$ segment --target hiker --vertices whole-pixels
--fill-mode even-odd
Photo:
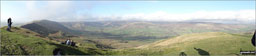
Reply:
[[[73,41],[74,40],[70,40],[69,44],[67,45],[71,45]]]
[[[66,45],[69,45],[70,41],[70,39],[67,39],[66,41]]]
[[[8,27],[7,30],[10,31],[11,31],[11,24],[12,26],[11,18],[9,18],[7,22],[8,23]]]
[[[71,46],[75,46],[76,44],[73,40],[71,43]]]

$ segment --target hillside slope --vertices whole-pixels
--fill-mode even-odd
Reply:
[[[244,50],[248,50],[252,51],[255,50],[255,49],[251,43],[250,40],[252,36],[253,35],[248,36],[233,34],[224,33],[220,32],[209,32],[205,33],[198,33],[182,35],[177,37],[167,39],[156,42],[151,44],[145,45],[136,48],[130,49],[116,50],[112,53],[116,54],[120,54],[125,55],[123,54],[136,55],[179,55],[180,53],[184,53],[188,55],[227,55],[238,55],[240,51],[240,49]]]
[[[80,32],[69,29],[66,27],[62,25],[57,22],[46,20],[41,20],[39,21],[35,21],[31,23],[21,26],[23,28],[25,28],[33,31],[45,36],[49,36],[48,35],[56,33],[61,32],[64,34],[62,35],[69,34],[75,34]]]
[[[1,30],[1,54],[4,55],[53,55],[53,51],[57,49],[60,49],[61,51],[60,53],[63,55],[93,55],[102,54],[103,51],[96,48],[74,47],[69,46],[65,45],[57,44],[57,42],[52,42],[54,41],[49,40],[46,38],[41,37],[39,34],[29,30],[21,28],[16,27],[12,27],[12,32],[6,31],[6,28],[8,27],[2,27]]]

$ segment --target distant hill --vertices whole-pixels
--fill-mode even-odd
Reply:
[[[76,30],[83,31],[87,31],[103,33],[109,33],[115,35],[124,35],[128,37],[136,37],[140,36],[152,38],[163,38],[177,36],[185,34],[195,33],[210,32],[218,32],[235,33],[239,33],[250,32],[254,30],[253,24],[229,24],[205,22],[159,22],[141,21],[105,21],[101,22],[61,22],[63,25],[71,29]]]
[[[176,56],[182,53],[182,52],[186,54],[187,55],[196,55],[194,56],[203,55],[239,55],[240,51],[240,50],[244,50],[251,51],[255,50],[255,47],[251,44],[250,40],[252,36],[252,33],[251,35],[247,35],[231,34],[220,32],[209,32],[205,33],[199,33],[187,34],[171,38],[155,42],[155,43],[145,45],[137,47],[138,48],[128,49],[116,50],[115,54],[119,54],[123,55],[127,54],[138,55],[174,55]]]
[[[236,19],[192,19],[190,20],[185,20],[185,22],[207,22],[216,23],[229,24],[255,24],[255,20],[247,21],[240,20]]]
[[[33,31],[45,36],[47,36],[51,34],[55,34],[55,35],[59,33],[60,33],[65,36],[67,35],[76,34],[80,32],[78,31],[76,31],[69,29],[61,24],[60,24],[57,22],[46,20],[41,20],[39,21],[35,21],[31,23],[21,26],[23,28],[25,28]]]

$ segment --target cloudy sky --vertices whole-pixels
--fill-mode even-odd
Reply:
[[[95,21],[116,20],[133,20],[154,21],[181,21],[185,20],[202,19],[232,19],[230,20],[236,19],[234,20],[248,21],[255,20],[255,1],[1,1],[1,22],[5,22],[10,17],[12,18],[14,22],[30,22],[36,20],[40,20],[44,19],[56,21]]]

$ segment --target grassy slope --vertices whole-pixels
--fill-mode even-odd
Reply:
[[[178,55],[182,52],[184,52],[188,55],[202,55],[202,51],[198,51],[195,49],[193,48],[199,48],[204,51],[209,53],[211,55],[234,55],[239,54],[240,48],[241,48],[244,50],[255,50],[250,41],[251,35],[250,37],[241,35],[232,34],[217,32],[211,32],[207,33],[200,33],[190,34],[179,36],[177,37],[164,40],[154,43],[136,48],[129,49],[115,50],[112,52],[113,54],[126,55]],[[174,41],[176,42],[173,42]]]
[[[31,54],[38,54],[38,55],[42,54],[51,55],[53,50],[56,48],[58,47],[56,46],[48,44],[51,42],[47,41],[46,41],[35,36],[31,35],[25,35],[21,33],[18,33],[19,28],[15,29],[13,27],[12,31],[14,32],[9,32],[5,30],[7,28],[5,27],[3,28],[1,28],[1,53],[4,54],[24,54],[22,55]]]
[[[57,43],[52,41],[45,39],[47,38],[39,37],[37,33],[27,30],[22,28],[14,27],[12,29],[13,32],[9,32],[5,30],[6,28],[7,27],[3,27],[2,29],[1,27],[1,54],[16,55],[52,55],[54,49],[58,48],[62,49],[62,54],[69,55],[75,55],[73,54],[80,55],[91,55],[104,54],[104,52],[103,51],[96,48],[83,47],[79,47],[77,48],[69,46],[59,44],[55,44]]]

